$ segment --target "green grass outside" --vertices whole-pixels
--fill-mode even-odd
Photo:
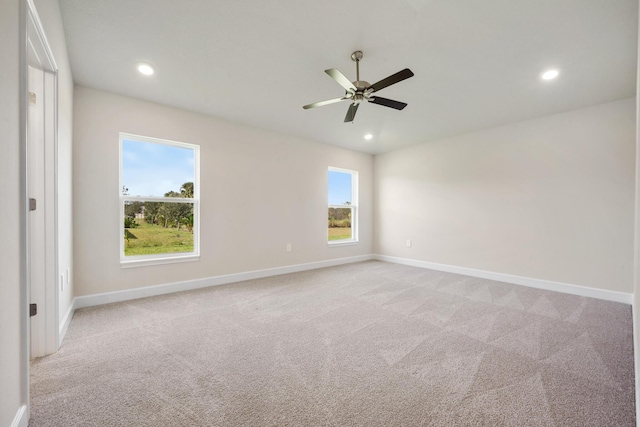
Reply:
[[[194,249],[193,234],[183,227],[179,229],[175,228],[165,228],[161,226],[152,224],[147,224],[144,220],[136,219],[140,227],[125,229],[125,239],[124,243],[126,256],[157,254],[177,253],[192,252]]]
[[[350,227],[328,227],[328,241],[350,239],[352,238],[351,229]]]
[[[193,239],[193,234],[186,229],[166,228],[156,225],[148,224],[143,220],[137,219],[139,227],[135,228],[125,229],[125,236],[130,237],[125,240],[125,256],[159,254],[193,252],[194,248]],[[350,227],[330,227],[328,230],[328,241],[352,239],[352,231]]]

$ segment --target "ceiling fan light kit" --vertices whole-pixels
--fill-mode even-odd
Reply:
[[[348,100],[351,104],[344,119],[344,123],[353,122],[357,111],[360,104],[365,101],[379,105],[400,110],[404,109],[407,105],[406,103],[376,96],[373,96],[373,93],[413,76],[415,75],[410,69],[406,68],[373,84],[360,80],[359,63],[363,56],[362,51],[356,51],[352,53],[351,58],[356,64],[356,80],[352,82],[337,69],[333,68],[324,71],[345,89],[345,95],[342,97],[314,103],[303,106],[304,109],[309,109]]]

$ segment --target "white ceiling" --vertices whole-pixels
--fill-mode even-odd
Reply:
[[[363,152],[380,153],[439,138],[610,101],[635,95],[638,28],[638,0],[167,0],[60,0],[74,80],[77,84],[190,110]],[[355,65],[349,57],[354,50],[362,50],[361,79],[373,83],[408,66],[416,76],[376,93],[381,96],[408,103],[408,107],[401,112],[373,104],[361,104],[354,124],[342,123],[349,104],[345,102],[303,111],[302,105],[342,96],[345,91],[323,71],[335,67],[355,81]],[[153,77],[143,77],[134,69],[137,61],[150,61],[158,70]],[[543,82],[539,73],[553,67],[562,70],[558,80]],[[367,132],[375,136],[368,142],[363,137]]]

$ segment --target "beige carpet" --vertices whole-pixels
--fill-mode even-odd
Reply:
[[[631,307],[625,305],[388,263],[371,261],[78,310],[59,353],[32,362],[32,426],[451,426],[635,426]]]

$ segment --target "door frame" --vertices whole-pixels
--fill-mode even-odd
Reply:
[[[36,199],[37,207],[35,211],[28,213],[27,236],[29,249],[28,260],[29,303],[38,303],[38,314],[30,319],[30,358],[39,357],[56,352],[58,348],[59,335],[58,320],[58,291],[56,278],[58,277],[57,243],[57,203],[56,198],[57,176],[57,66],[51,49],[32,0],[27,0],[27,84],[29,92],[39,90],[35,105],[31,106],[31,97],[28,103],[26,141],[26,184],[27,198],[32,197]]]
[[[29,192],[28,185],[29,181],[28,132],[29,98],[29,64],[35,54],[42,68],[53,75],[54,95],[51,100],[52,112],[52,126],[53,159],[48,159],[54,178],[52,185],[47,186],[52,193],[49,199],[53,201],[53,208],[49,212],[54,215],[52,225],[53,240],[47,246],[47,260],[53,267],[53,290],[44,301],[48,307],[43,307],[46,320],[45,332],[54,330],[52,338],[47,338],[46,343],[55,342],[54,348],[46,347],[54,353],[58,348],[59,321],[58,314],[58,290],[56,278],[58,277],[57,242],[57,205],[56,200],[57,178],[57,113],[58,109],[57,92],[57,66],[33,0],[21,0],[19,9],[20,21],[19,27],[20,55],[19,107],[20,135],[19,155],[20,159],[19,190],[20,196],[19,205],[20,225],[20,327],[20,400],[25,403],[13,423],[16,427],[26,427],[30,416],[29,368],[30,362],[30,326],[29,307],[31,294],[30,285],[30,261]]]

